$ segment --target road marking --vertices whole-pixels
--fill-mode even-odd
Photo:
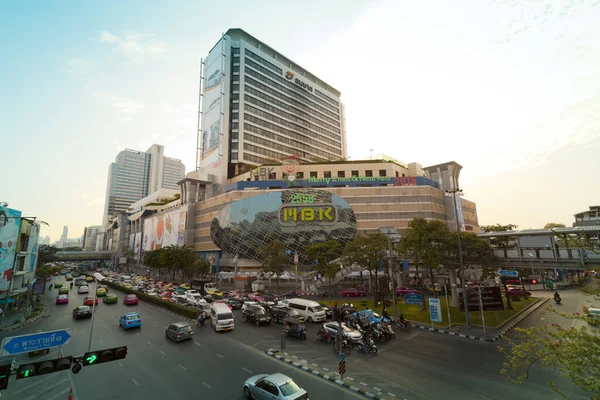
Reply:
[[[46,400],[52,400],[60,398],[64,398],[64,396],[68,394],[70,390],[70,388],[66,388],[60,392],[49,398],[46,398]]]
[[[200,343],[195,341],[194,343],[198,346],[202,346],[201,345]]]
[[[211,388],[211,386],[205,382],[204,381],[202,382],[207,388]]]
[[[140,384],[133,378],[132,377],[132,381],[134,385],[138,386]]]
[[[118,364],[122,367],[124,367],[122,363],[123,362],[118,362]]]
[[[184,370],[187,370],[187,368],[186,368],[180,364],[178,364],[179,367]]]
[[[152,343],[148,341],[147,340],[148,345],[152,345]]]
[[[105,341],[101,340],[100,339],[100,343],[103,343]]]
[[[45,379],[35,382],[22,389],[18,390],[11,394],[14,398],[15,397],[19,394],[32,388],[33,387],[43,383],[49,380],[51,380],[51,376],[50,376]],[[58,382],[44,389],[46,390],[50,389],[63,383],[68,383],[68,379],[63,379]]]
[[[139,336],[140,336],[140,334],[136,332],[136,335]]]
[[[218,353],[216,353],[217,356],[221,358],[224,358],[224,356]]]
[[[166,353],[162,351],[159,352],[163,355],[166,355]]]
[[[252,374],[252,371],[249,370],[243,367],[242,368],[243,370],[250,374]]]

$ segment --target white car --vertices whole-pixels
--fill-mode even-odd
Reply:
[[[187,290],[183,293],[186,295],[201,296],[201,295],[198,291],[194,289],[189,289],[191,290]]]
[[[185,296],[189,303],[195,305],[199,305],[206,302],[202,297],[200,294],[190,294],[186,293]]]
[[[241,308],[242,312],[248,308],[249,307],[258,307],[263,309],[264,311],[264,307],[261,306],[258,302],[248,301],[249,302],[244,302],[244,303]]]
[[[87,286],[80,286],[78,289],[78,294],[88,294],[89,292],[89,287]]]

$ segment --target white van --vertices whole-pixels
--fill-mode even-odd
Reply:
[[[210,316],[212,325],[215,331],[228,331],[234,329],[234,317],[233,313],[226,304],[222,303],[211,303],[211,309]]]
[[[326,313],[322,306],[315,301],[299,298],[293,298],[291,299],[287,299],[287,307],[291,308],[297,311],[300,315],[304,316],[305,320],[309,322],[318,322],[326,320]]]

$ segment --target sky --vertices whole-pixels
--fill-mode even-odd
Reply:
[[[154,143],[165,145],[165,155],[183,160],[188,172],[194,170],[200,61],[228,28],[242,28],[341,91],[346,110],[348,149],[351,160],[365,159],[382,152],[405,162],[417,162],[424,166],[455,161],[463,166],[460,182],[466,198],[476,202],[480,224],[513,223],[521,229],[540,228],[549,221],[572,225],[573,215],[600,203],[598,172],[600,165],[600,23],[600,1],[469,0],[447,1],[374,0],[228,1],[226,8],[209,1],[49,1],[41,2],[4,1],[0,3],[0,125],[2,182],[0,200],[51,225],[41,232],[57,241],[64,225],[69,226],[69,238],[81,237],[85,226],[101,224],[109,165],[125,147],[145,151]]]

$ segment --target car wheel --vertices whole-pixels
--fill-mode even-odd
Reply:
[[[244,322],[247,322],[247,318],[246,315],[243,315],[243,318],[242,318]]]
[[[260,323],[257,319],[256,324],[256,326],[260,326]]]
[[[252,399],[251,392],[250,394],[250,389],[246,386],[244,386],[244,395],[246,399]]]
[[[308,319],[309,324],[310,323],[314,322],[313,321],[313,320],[310,316]]]

